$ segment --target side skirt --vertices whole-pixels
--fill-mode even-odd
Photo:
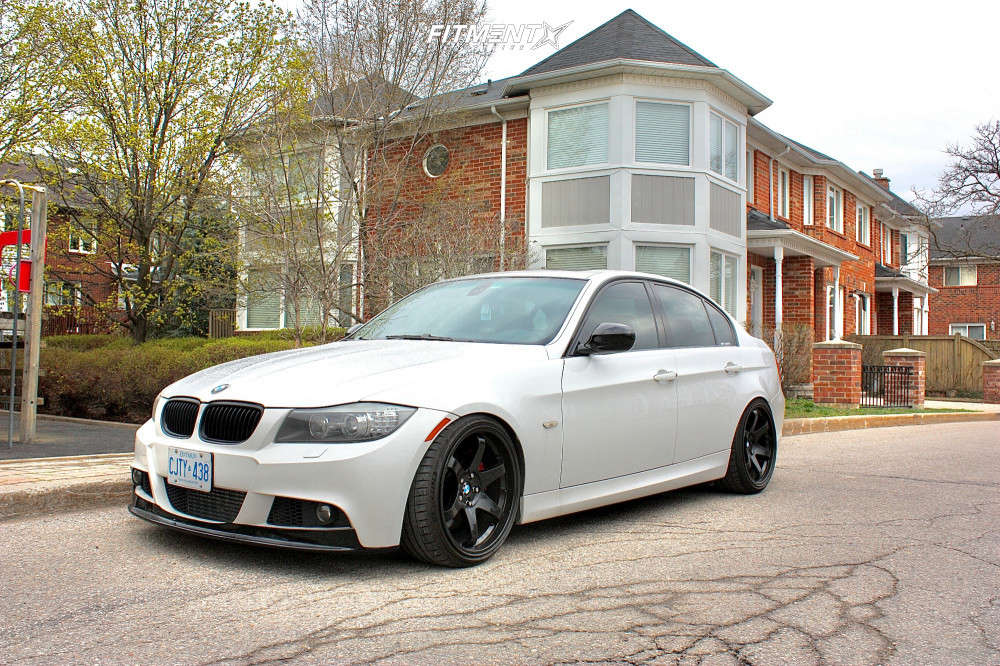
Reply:
[[[691,460],[624,476],[523,496],[519,524],[527,523],[647,496],[719,479],[725,476],[731,451],[727,450]]]

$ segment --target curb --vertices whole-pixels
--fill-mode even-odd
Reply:
[[[1000,420],[1000,413],[990,412],[970,412],[936,413],[928,413],[848,416],[813,418],[788,419],[783,422],[782,436],[792,436],[804,434],[830,432],[858,429],[946,423],[994,421]]]
[[[124,506],[132,494],[132,484],[126,473],[121,480],[106,480],[75,483],[52,488],[40,488],[4,493],[0,493],[0,521],[32,516],[42,513],[50,513],[97,508],[117,504]]]
[[[107,421],[57,415],[38,413],[35,419],[54,421],[84,424],[110,427],[125,428],[136,430],[142,425],[115,421]],[[14,414],[20,416],[19,410],[15,410]],[[9,410],[2,411],[9,414]]]

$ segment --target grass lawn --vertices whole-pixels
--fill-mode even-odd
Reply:
[[[786,400],[785,419],[841,416],[874,415],[945,412],[969,412],[974,410],[961,409],[931,408],[914,409],[908,408],[867,408],[845,409],[818,405],[807,399],[798,398]]]

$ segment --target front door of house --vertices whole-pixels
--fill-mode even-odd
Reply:
[[[751,267],[749,288],[750,296],[750,330],[754,336],[761,338],[763,333],[763,269],[759,267]]]

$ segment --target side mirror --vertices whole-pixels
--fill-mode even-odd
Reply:
[[[349,328],[346,333],[344,337],[348,336],[352,334],[362,327],[364,325],[361,323],[357,323]]]
[[[635,331],[632,327],[625,324],[604,322],[597,325],[590,337],[586,342],[578,346],[575,353],[579,355],[586,355],[619,352],[627,351],[633,347],[636,337]]]

